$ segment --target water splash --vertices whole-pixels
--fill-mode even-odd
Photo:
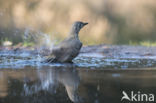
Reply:
[[[27,43],[32,42],[36,43],[35,44],[35,47],[38,47],[36,48],[37,50],[37,58],[34,58],[38,60],[36,61],[40,61],[39,62],[44,60],[44,58],[40,55],[43,54],[47,54],[51,53],[52,50],[54,46],[55,42],[55,41],[51,39],[51,36],[42,32],[38,30],[39,31],[34,30],[31,28],[26,28],[24,34],[24,38],[23,36],[24,41],[29,42]],[[40,63],[39,64],[40,66]]]
[[[29,83],[25,82],[23,86],[24,89],[23,94],[23,95],[27,96],[25,95],[32,95],[39,92],[43,90],[46,91],[48,91],[51,87],[51,90],[54,86],[55,85],[54,78],[52,70],[45,71],[39,70],[37,70],[38,83],[37,83],[30,85]],[[54,91],[53,89],[52,91]]]
[[[30,40],[33,40],[31,42],[35,42],[35,44],[37,47],[38,51],[43,51],[41,50],[47,49],[52,50],[55,43],[55,41],[51,39],[51,36],[40,31],[36,31],[30,28],[26,28],[24,33],[24,37],[23,37],[25,41],[30,42]]]
[[[46,75],[40,72],[40,70],[38,70],[38,74],[37,72],[39,79],[40,77],[41,83],[41,84],[42,89],[46,90],[44,89],[48,90],[50,85],[54,84],[53,76],[52,71],[53,70],[49,70],[46,74]]]

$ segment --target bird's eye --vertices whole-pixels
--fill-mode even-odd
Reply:
[[[79,27],[82,28],[83,26],[82,22]]]

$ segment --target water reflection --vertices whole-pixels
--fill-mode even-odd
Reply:
[[[30,68],[26,70],[26,68],[22,70],[2,70],[0,73],[1,78],[0,79],[0,99],[1,97],[4,101],[11,96],[13,98],[15,98],[19,96],[23,98],[24,97],[29,97],[33,96],[36,98],[35,100],[34,103],[37,99],[41,99],[40,102],[45,98],[37,98],[39,96],[35,96],[33,95],[41,95],[45,94],[46,95],[50,98],[52,98],[50,100],[54,101],[51,96],[55,96],[53,97],[62,96],[66,97],[68,96],[70,100],[74,102],[78,102],[80,101],[79,96],[77,92],[78,86],[80,81],[77,70],[71,66],[71,67],[64,68],[58,67],[59,68],[49,67],[44,67],[44,69],[30,69]],[[16,100],[14,99],[12,100],[24,102],[25,100],[26,99]],[[43,102],[49,102],[49,100],[45,101]],[[59,92],[59,91],[63,91],[64,92]],[[50,97],[47,94],[51,95]]]
[[[123,90],[128,94],[132,91],[136,92],[140,91],[142,93],[151,93],[156,94],[156,82],[152,82],[156,80],[156,74],[155,76],[156,70],[148,68],[141,70],[136,69],[132,70],[113,70],[99,69],[75,68],[74,66],[60,67],[51,67],[45,66],[40,68],[30,67],[26,67],[19,69],[0,69],[0,103],[121,103],[122,92]]]

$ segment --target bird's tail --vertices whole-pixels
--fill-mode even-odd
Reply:
[[[46,63],[53,63],[58,61],[53,57],[49,57],[47,58],[43,61],[41,62]]]

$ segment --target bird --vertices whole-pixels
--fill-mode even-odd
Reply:
[[[59,44],[54,47],[53,48],[50,54],[46,60],[45,62],[51,63],[58,62],[65,63],[63,62],[72,63],[72,60],[76,57],[77,57],[82,46],[83,45],[79,38],[79,33],[82,28],[89,23],[85,22],[77,21],[75,22],[74,22],[69,33],[68,37],[66,38]]]

